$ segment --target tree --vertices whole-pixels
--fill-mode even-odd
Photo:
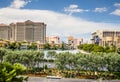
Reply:
[[[44,56],[44,53],[39,51],[35,51],[34,57],[34,61],[37,66],[38,67],[39,67],[39,63],[43,60]]]
[[[83,45],[79,45],[78,48],[86,51],[89,52],[93,51],[93,49],[95,45],[96,44],[81,44]]]
[[[55,50],[59,49],[59,45],[55,44],[54,44],[52,49]]]
[[[51,44],[48,43],[44,44],[44,49],[48,49],[49,51],[50,47],[50,45]]]
[[[18,78],[18,74],[19,75],[25,71],[26,69],[24,66],[18,63],[17,63],[13,65],[12,65],[9,63],[0,63],[0,82],[23,82],[24,80],[28,80],[24,77],[20,76]]]
[[[19,42],[11,42],[13,43],[8,43],[8,49],[13,49],[11,50],[20,49],[21,43]]]
[[[25,65],[27,65],[27,67],[32,68],[36,65],[35,64],[34,58],[35,52],[33,51],[27,50],[23,52],[22,53],[23,58],[22,59]]]
[[[66,69],[67,62],[67,58],[66,53],[60,53],[56,55],[55,59],[55,63],[57,67],[59,70],[63,70]]]
[[[47,58],[50,58],[52,60],[54,57],[55,59],[56,52],[54,51],[48,51],[47,54]]]
[[[35,43],[31,43],[31,45],[28,45],[28,49],[31,49],[36,50],[37,48],[37,44]]]
[[[111,52],[116,52],[116,46],[112,44],[111,44],[110,48]]]
[[[95,45],[93,49],[93,52],[104,52],[104,48],[101,46]]]
[[[4,57],[4,62],[10,62],[12,64],[21,62],[20,61],[20,57],[21,55],[19,51],[14,51],[14,52],[10,50],[8,51],[7,51],[6,55]]]
[[[120,46],[117,50],[117,54],[118,52],[120,55]]]
[[[108,52],[109,51],[113,52],[114,50],[113,46],[110,51],[110,49],[109,47],[105,47],[105,48],[101,46],[94,44],[81,44],[83,45],[79,45],[78,48],[79,49],[86,50],[84,51],[91,52]]]
[[[62,44],[61,49],[64,50],[65,50],[65,43],[63,41]]]
[[[7,50],[3,48],[0,48],[0,60],[2,63],[3,59],[3,58],[6,54]]]

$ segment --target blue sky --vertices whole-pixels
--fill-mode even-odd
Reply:
[[[62,39],[66,38],[67,36],[72,35],[75,37],[78,37],[86,39],[90,39],[90,35],[92,31],[93,32],[97,30],[120,30],[120,0],[0,0],[0,23],[4,23],[8,24],[12,22],[23,21],[27,20],[38,21],[43,22],[47,24],[47,35],[56,35],[62,37]]]

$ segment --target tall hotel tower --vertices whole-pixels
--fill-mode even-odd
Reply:
[[[9,32],[8,30],[9,34],[8,32],[9,35],[8,40],[21,41],[35,42],[39,41],[41,43],[45,43],[46,35],[46,24],[45,24],[41,22],[33,22],[29,20],[28,20],[24,22],[11,23],[9,26]]]

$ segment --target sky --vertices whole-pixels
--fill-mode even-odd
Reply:
[[[76,38],[83,38],[86,42],[90,40],[91,36],[91,33],[97,30],[120,30],[120,0],[0,0],[0,23],[9,24],[13,22],[22,22],[28,20],[30,20],[36,22],[45,22],[43,23],[47,24],[47,36],[59,36],[63,41],[68,39],[66,38],[71,35],[75,37]]]

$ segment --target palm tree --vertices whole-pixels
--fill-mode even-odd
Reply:
[[[35,51],[34,57],[34,61],[37,66],[38,68],[41,61],[42,61],[44,57],[44,53],[39,51]]]
[[[47,54],[47,58],[50,58],[52,60],[54,57],[55,59],[56,52],[54,51],[48,51]]]
[[[2,63],[3,59],[3,58],[6,54],[7,50],[3,48],[0,48],[0,60]]]

